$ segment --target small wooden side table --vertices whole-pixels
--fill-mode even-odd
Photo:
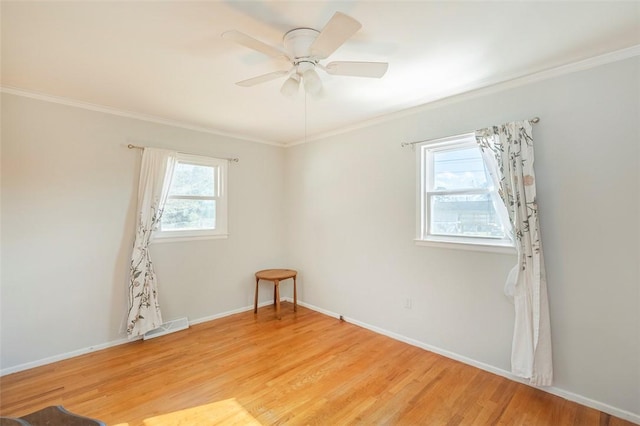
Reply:
[[[296,283],[297,271],[289,269],[265,269],[267,270],[262,270],[255,273],[256,281],[254,308],[254,313],[257,313],[258,301],[258,285],[260,280],[272,281],[274,284],[274,302],[277,318],[281,320],[280,307],[279,282],[290,278],[293,278],[294,300],[294,312],[297,312],[297,288]]]

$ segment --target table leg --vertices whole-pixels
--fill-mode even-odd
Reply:
[[[255,298],[254,301],[254,314],[257,313],[258,301],[258,288],[259,278],[256,278]]]
[[[274,282],[275,286],[274,292],[275,291],[276,311],[276,318],[281,319],[280,309],[280,305],[279,286],[279,280],[275,280]]]
[[[297,288],[296,281],[296,277],[294,274],[293,278],[294,292],[294,312],[297,312]]]

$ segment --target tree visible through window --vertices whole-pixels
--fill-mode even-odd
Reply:
[[[226,160],[195,156],[190,156],[180,154],[176,164],[162,218],[158,235],[160,238],[226,235],[226,176],[227,164]]]

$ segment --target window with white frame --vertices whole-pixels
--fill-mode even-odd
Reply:
[[[183,154],[179,154],[177,159],[159,230],[155,235],[158,239],[213,238],[222,238],[227,236],[227,160]]]
[[[466,246],[461,248],[477,248],[482,246],[499,247],[513,247],[507,233],[510,225],[504,223],[495,207],[497,202],[501,202],[484,162],[474,134],[467,134],[425,143],[419,146],[420,177],[419,190],[419,228],[418,243],[437,244]]]

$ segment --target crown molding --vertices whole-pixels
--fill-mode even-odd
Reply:
[[[442,93],[423,100],[419,105],[400,110],[400,111],[386,114],[334,130],[309,136],[304,140],[299,140],[284,144],[285,148],[320,140],[405,117],[433,109],[490,94],[585,70],[635,57],[640,55],[640,45],[633,46],[571,63],[524,75],[512,75],[498,79],[488,79],[457,89],[455,93]]]
[[[257,143],[286,148],[306,143],[317,141],[415,114],[481,96],[589,69],[635,57],[640,55],[640,45],[635,45],[630,47],[556,67],[524,75],[512,75],[495,79],[488,79],[458,89],[454,92],[437,94],[421,101],[420,105],[414,106],[409,106],[401,111],[389,113],[330,131],[308,136],[303,140],[281,143],[253,138],[249,136],[224,132],[203,126],[194,125],[186,122],[133,112],[58,96],[7,86],[0,86],[0,92],[74,107],[134,119],[227,137]]]
[[[225,132],[203,126],[199,126],[184,122],[151,115],[144,114],[77,100],[19,88],[10,86],[0,86],[0,92],[23,97],[69,106],[87,110],[99,112],[164,125],[226,137],[257,143],[281,147],[284,145],[270,141],[253,138],[249,136]]]

